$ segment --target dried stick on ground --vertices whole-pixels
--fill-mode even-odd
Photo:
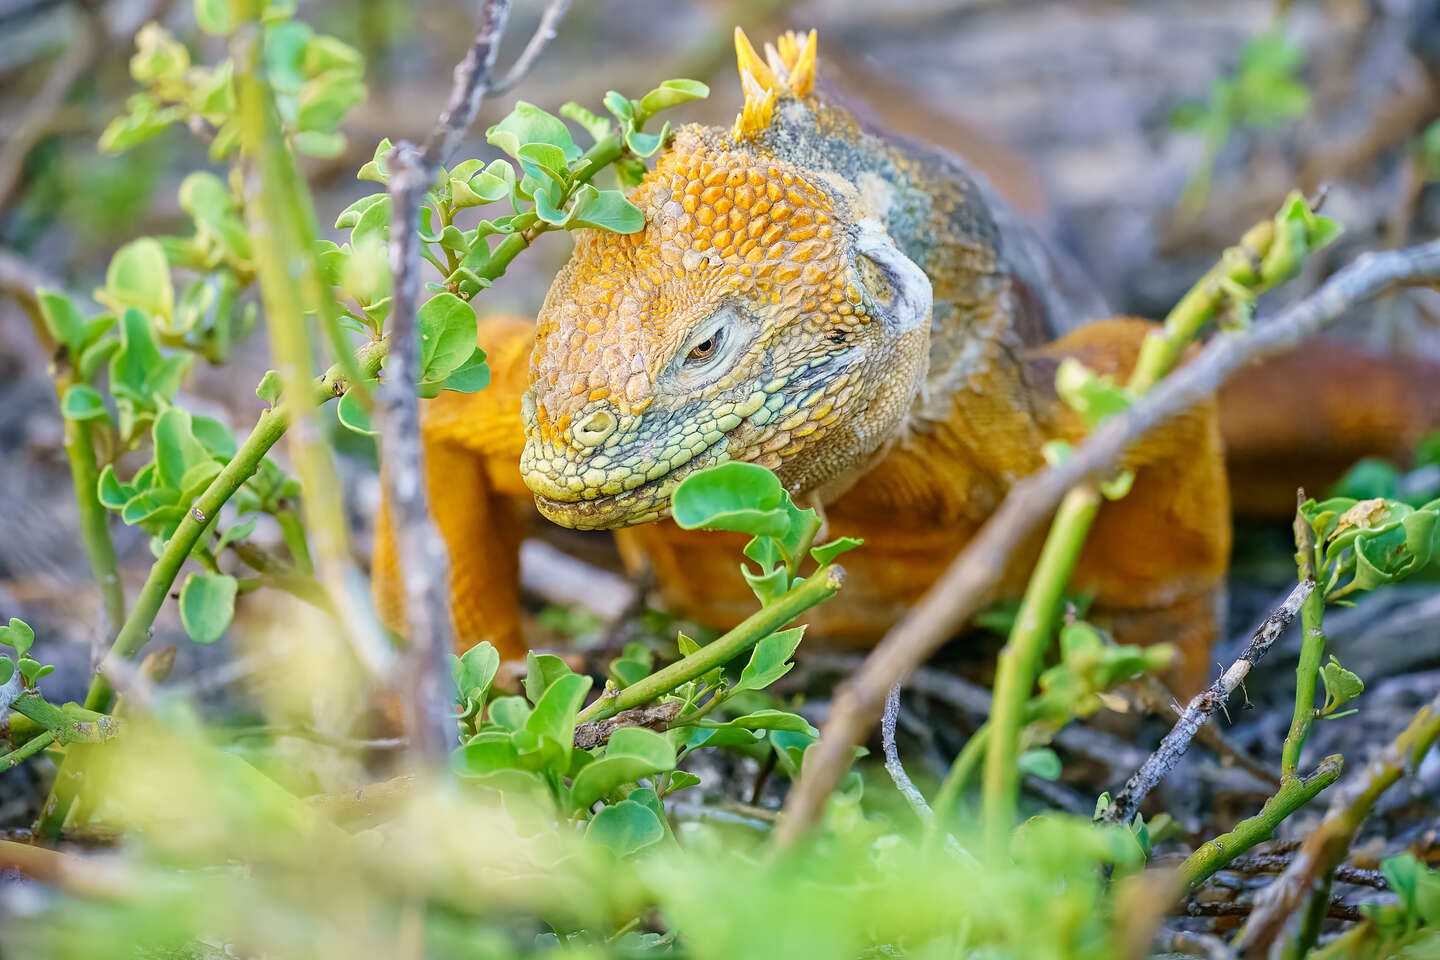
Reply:
[[[439,171],[472,124],[492,83],[494,63],[510,11],[510,0],[486,0],[481,9],[479,30],[465,58],[456,66],[450,97],[423,149],[404,141],[396,145],[387,159],[392,213],[389,253],[394,295],[388,323],[389,353],[379,397],[383,434],[384,486],[391,513],[397,557],[403,583],[411,653],[402,669],[401,684],[407,711],[407,727],[421,759],[432,763],[442,757],[449,733],[442,685],[449,681],[446,659],[451,649],[446,554],[427,507],[417,388],[420,371],[420,350],[416,320],[419,303],[421,259],[417,224],[421,201]],[[507,82],[516,82],[554,34],[555,23],[565,4],[558,3],[559,15],[550,10]]]
[[[1264,956],[1302,902],[1317,889],[1329,890],[1328,875],[1344,860],[1356,833],[1382,794],[1409,770],[1414,770],[1440,735],[1440,694],[1414,715],[1406,729],[1336,790],[1324,820],[1305,840],[1287,870],[1256,897],[1254,912],[1241,933],[1240,941],[1249,957]]]
[[[1293,348],[1360,302],[1373,298],[1394,284],[1440,278],[1440,240],[1400,251],[1365,254],[1330,279],[1317,292],[1246,332],[1215,337],[1194,361],[1166,378],[1125,413],[1104,424],[1063,463],[1022,480],[924,597],[872,652],[856,675],[838,689],[819,745],[790,796],[776,838],[781,845],[791,844],[817,820],[831,792],[853,757],[853,748],[871,730],[891,685],[902,680],[980,609],[996,586],[1009,556],[1049,516],[1072,485],[1100,479],[1138,438],[1207,398],[1240,367]]]
[[[1191,700],[1172,729],[1157,749],[1129,779],[1102,816],[1102,822],[1113,824],[1129,822],[1145,797],[1177,763],[1202,725],[1221,708],[1298,612],[1315,587],[1315,581],[1307,579],[1298,583],[1285,600],[1255,631],[1245,651],[1212,685]]]

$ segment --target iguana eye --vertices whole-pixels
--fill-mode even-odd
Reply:
[[[721,335],[719,331],[692,347],[684,359],[687,364],[705,362],[714,356],[718,349]]]

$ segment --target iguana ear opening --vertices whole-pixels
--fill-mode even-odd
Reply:
[[[932,309],[932,285],[922,269],[901,252],[880,223],[873,219],[863,219],[856,224],[853,248],[856,256],[856,271],[870,298],[877,316],[892,334],[903,334],[929,327]]]

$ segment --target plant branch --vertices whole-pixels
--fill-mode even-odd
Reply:
[[[1187,887],[1197,886],[1245,852],[1270,838],[1278,825],[1338,779],[1342,768],[1342,757],[1333,755],[1324,760],[1309,777],[1287,777],[1277,792],[1268,799],[1259,813],[1238,823],[1232,830],[1201,845],[1180,865],[1179,872]]]
[[[164,547],[159,558],[151,568],[134,604],[106,657],[132,659],[148,640],[151,626],[186,559],[211,521],[234,493],[253,475],[268,452],[283,435],[290,422],[294,407],[319,404],[344,393],[348,386],[337,365],[314,383],[311,394],[296,404],[286,401],[261,414],[254,428],[230,461],[195,501]],[[102,670],[93,680],[84,703],[86,709],[107,712],[113,702],[114,688]],[[384,343],[373,343],[361,351],[360,363],[370,376],[374,376],[385,354]]]
[[[1025,708],[1029,701],[1041,659],[1051,640],[1061,597],[1100,505],[1100,493],[1091,483],[1072,487],[1061,503],[1028,584],[1010,637],[998,657],[989,738],[984,767],[982,820],[987,837],[1001,847],[1008,845],[1009,832],[1014,822],[1020,776],[1018,759]]]
[[[409,651],[399,679],[406,712],[406,727],[419,762],[434,764],[442,760],[450,737],[444,692],[449,672],[447,659],[452,646],[447,574],[449,563],[444,545],[429,513],[417,390],[422,364],[417,318],[420,290],[420,241],[416,226],[421,200],[436,172],[413,145],[403,141],[392,150],[388,163],[392,217],[389,250],[393,297],[389,320],[390,354],[378,396],[380,416],[384,493],[389,507],[403,589]]]
[[[1199,729],[1220,709],[1299,611],[1308,598],[1319,593],[1312,579],[1302,580],[1254,632],[1245,650],[1214,683],[1191,700],[1172,729],[1157,749],[1129,779],[1102,816],[1102,821],[1111,824],[1128,823],[1146,796],[1174,767]]]
[[[508,20],[511,4],[510,0],[485,0],[481,7],[479,28],[467,55],[454,67],[452,89],[446,106],[439,116],[423,150],[423,164],[432,171],[444,164],[472,125],[483,101],[493,84],[493,69],[500,41]]]
[[[900,758],[896,741],[896,729],[899,713],[901,684],[894,684],[888,693],[881,723],[882,746],[885,759],[885,767],[896,787],[924,826],[928,826],[935,821],[935,815],[923,795],[906,773]]]
[[[495,95],[501,95],[512,89],[529,71],[540,55],[557,34],[559,24],[569,9],[571,0],[551,0],[543,14],[539,24],[521,54],[503,78],[492,82],[490,92]]]
[[[1211,395],[1232,373],[1258,360],[1289,350],[1331,323],[1356,304],[1376,296],[1397,283],[1440,276],[1440,240],[1405,250],[1366,254],[1333,276],[1315,293],[1284,310],[1278,317],[1239,333],[1217,337],[1196,357],[1125,412],[1100,426],[1066,461],[1017,482],[995,513],[920,600],[873,651],[855,675],[838,689],[821,740],[787,801],[787,813],[775,835],[781,846],[793,843],[818,817],[853,754],[853,748],[876,721],[889,687],[915,669],[986,602],[999,581],[1006,560],[1058,504],[1068,490],[1080,482],[1101,479],[1135,440]]]
[[[1408,727],[1335,792],[1325,818],[1305,840],[1287,870],[1256,897],[1256,910],[1238,937],[1248,957],[1264,956],[1291,916],[1320,881],[1345,859],[1355,835],[1381,796],[1409,770],[1415,770],[1440,735],[1440,694],[1413,716]]]
[[[807,610],[835,595],[843,584],[846,572],[839,566],[826,564],[725,634],[698,651],[609,696],[602,696],[579,713],[579,722],[604,720],[622,711],[648,703],[742,654]]]

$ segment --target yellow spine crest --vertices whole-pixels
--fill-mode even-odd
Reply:
[[[771,123],[776,98],[783,96],[803,97],[812,92],[815,83],[817,54],[817,33],[813,29],[804,35],[794,31],[783,33],[774,44],[765,44],[766,57],[762,59],[741,28],[737,27],[735,33],[737,64],[745,97],[745,104],[735,123],[733,135],[736,140],[757,136]]]

